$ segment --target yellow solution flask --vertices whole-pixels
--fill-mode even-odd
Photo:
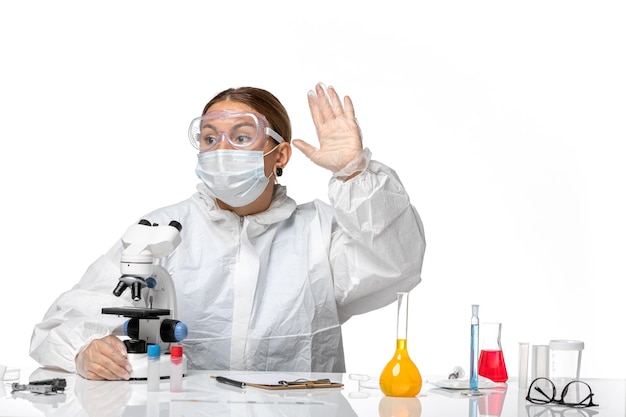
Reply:
[[[418,368],[409,357],[407,346],[408,304],[408,292],[397,292],[397,298],[398,310],[396,350],[393,357],[387,364],[380,375],[379,382],[381,390],[385,395],[395,397],[413,397],[420,393],[422,385],[422,378]]]

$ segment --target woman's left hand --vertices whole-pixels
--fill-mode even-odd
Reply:
[[[294,139],[291,143],[316,164],[335,173],[340,171],[361,156],[363,151],[361,132],[356,119],[353,105],[351,100],[348,96],[344,96],[343,105],[334,87],[325,88],[320,82],[315,86],[315,92],[309,91],[308,100],[313,121],[315,125],[320,144],[319,149],[300,139]]]

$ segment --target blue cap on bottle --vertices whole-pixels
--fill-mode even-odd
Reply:
[[[149,344],[147,350],[148,357],[159,357],[160,355],[160,345],[158,344]]]

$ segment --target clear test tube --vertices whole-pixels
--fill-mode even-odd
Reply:
[[[532,378],[533,380],[540,377],[549,378],[550,375],[549,370],[549,358],[550,350],[549,345],[533,345],[533,357]]]
[[[519,342],[519,356],[518,379],[518,388],[523,389],[527,388],[528,384],[528,370],[529,348],[529,342]]]

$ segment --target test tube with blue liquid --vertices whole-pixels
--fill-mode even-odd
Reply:
[[[483,394],[478,391],[478,376],[479,342],[479,322],[478,313],[479,305],[474,304],[472,307],[471,328],[470,349],[470,360],[469,391],[463,393],[466,395],[471,396],[478,396]]]
[[[470,391],[478,391],[478,359],[479,323],[478,312],[479,306],[477,305],[472,305],[471,330],[470,359]]]

